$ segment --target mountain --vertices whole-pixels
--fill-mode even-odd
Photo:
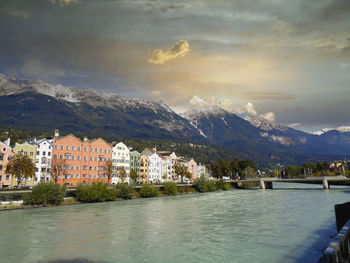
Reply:
[[[70,132],[113,137],[161,138],[182,140],[185,138],[189,140],[203,141],[204,139],[188,121],[177,114],[166,105],[138,99],[130,99],[112,94],[102,94],[92,90],[79,90],[58,85],[51,85],[41,80],[10,78],[0,74],[0,103],[1,107],[0,116],[2,125],[23,129],[28,129],[52,131],[55,126],[65,132]]]
[[[198,105],[192,110],[179,115],[166,105],[144,100],[127,98],[113,94],[105,94],[92,90],[80,90],[59,85],[52,85],[42,80],[24,79],[10,77],[0,74],[0,125],[19,129],[50,132],[57,127],[63,133],[73,133],[82,135],[99,136],[112,139],[121,138],[163,139],[181,142],[191,142],[205,144],[215,147],[225,147],[242,158],[252,159],[260,165],[269,166],[277,163],[290,164],[299,164],[305,161],[317,161],[335,159],[340,159],[350,153],[350,144],[345,137],[338,138],[313,135],[271,122],[261,117],[255,116],[248,116],[244,119],[215,105],[206,104]]]

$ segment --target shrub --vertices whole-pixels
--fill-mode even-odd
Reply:
[[[208,181],[207,184],[207,189],[209,192],[216,191],[217,190],[216,185],[214,182],[210,181]]]
[[[38,205],[42,204],[47,205],[58,205],[62,203],[66,192],[66,188],[63,186],[61,186],[52,182],[46,183],[48,182],[42,182],[33,187],[33,188],[31,193],[28,193],[23,196],[23,200],[24,204]]]
[[[223,187],[223,190],[231,190],[232,189],[232,185],[229,183],[225,183]]]
[[[215,184],[216,185],[216,189],[221,190],[225,189],[224,188],[225,183],[224,182],[223,180],[217,180]]]
[[[147,184],[143,184],[140,189],[140,193],[139,191],[141,197],[145,198],[150,197],[157,196],[158,193],[158,189],[155,187],[151,185]]]
[[[76,199],[82,202],[99,202],[115,200],[117,193],[116,189],[110,189],[107,184],[106,184],[102,182],[94,182],[94,183],[90,185],[86,185],[82,184],[78,185],[76,192]]]
[[[195,189],[199,192],[206,192],[208,191],[207,182],[208,182],[204,176],[201,176],[201,177],[197,179],[194,181],[194,185]]]
[[[176,194],[178,190],[177,184],[173,182],[167,182],[165,183],[164,184],[164,193],[170,195],[176,195]]]
[[[116,196],[119,198],[127,199],[131,199],[134,191],[134,188],[126,183],[118,183],[116,186]]]

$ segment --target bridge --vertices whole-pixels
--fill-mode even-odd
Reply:
[[[247,182],[254,182],[259,183],[261,189],[273,189],[273,182],[281,182],[298,183],[321,184],[323,185],[323,189],[330,189],[329,185],[346,185],[350,186],[350,178],[347,178],[343,176],[329,176],[327,177],[316,177],[294,178],[285,178],[269,177],[255,178],[251,178],[243,180],[224,180],[227,182],[240,185],[238,184],[242,183]]]

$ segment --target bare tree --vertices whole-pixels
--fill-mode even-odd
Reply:
[[[63,175],[65,170],[65,160],[63,159],[54,159],[52,160],[51,171],[51,175],[55,183],[57,183],[59,175]]]

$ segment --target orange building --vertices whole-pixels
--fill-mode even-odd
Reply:
[[[59,172],[58,178],[57,182],[62,185],[66,183],[68,187],[74,187],[81,183],[89,184],[98,181],[108,182],[108,178],[105,171],[106,167],[106,162],[111,160],[112,156],[112,145],[108,143],[101,138],[90,140],[85,136],[83,141],[71,134],[66,136],[60,137],[57,129],[55,132],[53,147],[53,164],[60,162],[64,167],[63,171]]]
[[[7,174],[5,173],[8,161],[10,160],[14,153],[13,150],[10,145],[10,139],[8,139],[4,142],[0,142],[0,188],[7,188],[11,187],[12,183],[11,181],[12,179],[10,174]]]

